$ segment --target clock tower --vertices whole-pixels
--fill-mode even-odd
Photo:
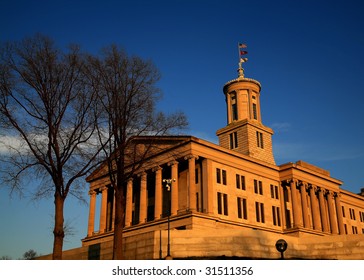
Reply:
[[[244,70],[242,67],[242,63],[247,61],[247,58],[240,58],[238,73],[238,78],[230,81],[224,85],[223,90],[225,96],[227,112],[227,126],[217,131],[216,133],[219,139],[219,145],[223,147],[263,161],[275,165],[272,147],[272,140],[273,130],[262,123],[260,100],[260,94],[261,86],[259,82],[253,79],[244,77]],[[240,54],[246,54],[246,51],[241,51],[241,46],[246,47],[244,44],[239,44],[239,50]]]

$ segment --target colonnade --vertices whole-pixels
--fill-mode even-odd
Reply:
[[[331,190],[294,179],[286,181],[282,183],[283,186],[290,189],[291,203],[291,208],[293,220],[292,227],[295,228],[305,228],[335,234],[345,234],[341,204],[340,198],[340,194]]]
[[[136,223],[141,224],[151,220],[157,220],[163,217],[167,213],[163,213],[167,202],[171,217],[178,214],[181,211],[197,211],[195,173],[197,156],[190,155],[183,158],[179,161],[175,160],[166,163],[141,172],[137,174],[128,180],[126,185],[125,204],[125,227],[128,227]],[[113,193],[110,187],[103,186],[89,192],[90,198],[88,228],[88,236],[92,236],[95,232],[96,201],[97,195],[101,194],[99,230],[96,233],[101,234],[113,229],[114,204],[115,199],[112,199]],[[183,188],[187,187],[187,196],[183,198],[179,198],[180,193],[179,172],[179,163],[184,160],[188,162],[187,173],[187,184],[182,186]],[[154,197],[148,197],[148,195],[147,176],[151,176],[155,177],[154,190]],[[163,179],[172,179],[169,190],[164,189]],[[153,217],[148,216],[148,207],[154,204]],[[136,185],[139,185],[138,196],[133,194]],[[171,178],[162,178],[165,169],[169,169],[165,173]],[[186,199],[186,202],[181,206],[179,202],[182,199]],[[154,203],[150,203],[150,199],[154,199]],[[164,197],[164,194],[168,194],[169,197]],[[136,211],[136,205],[138,205],[138,211]],[[138,197],[138,202],[134,201]],[[166,191],[170,191],[169,195]],[[138,217],[135,216],[137,213]]]

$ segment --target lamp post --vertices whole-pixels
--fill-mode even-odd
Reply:
[[[279,251],[281,254],[281,259],[284,259],[284,254],[283,254],[286,250],[288,245],[286,241],[284,239],[281,239],[277,240],[277,241],[275,245],[278,252]]]
[[[167,260],[171,260],[172,258],[171,254],[170,253],[170,224],[171,206],[171,183],[177,181],[174,179],[163,179],[163,183],[165,183],[165,186],[169,194],[169,198],[168,213],[167,219],[168,227],[168,238],[167,251],[167,255],[165,259]]]

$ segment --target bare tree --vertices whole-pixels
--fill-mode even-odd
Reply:
[[[31,260],[38,256],[37,252],[32,249],[31,249],[27,251],[23,254],[23,259],[26,260]]]
[[[37,35],[22,41],[4,44],[1,49],[0,58],[0,115],[2,138],[2,150],[6,148],[1,157],[2,162],[1,179],[14,189],[20,189],[24,185],[29,186],[30,178],[34,178],[39,185],[36,193],[37,197],[49,195],[54,195],[54,228],[53,259],[62,259],[62,252],[64,236],[64,203],[69,194],[80,197],[83,183],[80,179],[95,167],[97,156],[101,148],[93,136],[96,128],[96,116],[93,111],[96,94],[88,88],[84,78],[84,58],[78,47],[73,46],[64,51],[56,47],[53,41],[47,37],[41,35]]]
[[[160,77],[159,72],[152,62],[134,56],[130,57],[122,50],[114,45],[103,50],[102,56],[98,58],[90,57],[89,62],[89,74],[94,88],[99,94],[100,101],[98,111],[103,112],[98,124],[98,128],[100,140],[105,148],[104,150],[107,159],[105,163],[109,171],[110,181],[115,193],[115,209],[113,255],[113,259],[122,259],[122,234],[124,225],[126,185],[127,180],[139,172],[143,162],[153,145],[153,137],[149,137],[149,144],[144,145],[143,149],[138,149],[138,136],[162,136],[187,126],[187,121],[184,113],[177,113],[167,116],[161,112],[157,112],[155,106],[160,96],[160,90],[155,86]]]

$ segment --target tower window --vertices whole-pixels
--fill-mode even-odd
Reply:
[[[257,119],[257,106],[254,102],[253,104],[253,117],[256,121]]]
[[[231,95],[231,104],[232,116],[232,120],[237,120],[238,118],[238,112],[237,107],[236,94],[234,93],[232,94]]]
[[[238,141],[237,132],[234,132],[229,135],[230,139],[230,149],[234,149],[238,147]]]
[[[263,135],[263,133],[257,131],[256,134],[257,142],[257,146],[261,148],[264,148]]]

